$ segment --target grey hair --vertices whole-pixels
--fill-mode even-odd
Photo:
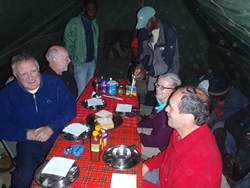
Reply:
[[[50,63],[51,63],[53,58],[58,56],[59,52],[56,48],[50,48],[47,52],[45,56],[46,56],[46,60]]]
[[[177,88],[176,87],[181,85],[181,83],[182,85],[181,80],[178,75],[177,75],[173,73],[166,73],[161,75],[160,74],[159,79],[162,77],[166,78],[170,80],[173,87],[173,88]]]
[[[180,87],[176,90],[182,91],[180,92],[184,94],[181,99],[178,106],[180,115],[181,114],[193,114],[195,118],[194,123],[195,124],[198,126],[200,126],[205,123],[210,115],[211,111],[210,101],[209,98],[206,93],[202,90],[196,87],[188,86],[184,86],[186,87]]]
[[[31,60],[34,61],[34,62],[38,69],[39,71],[39,65],[35,57],[29,54],[25,53],[20,53],[22,54],[18,54],[12,57],[11,62],[11,66],[13,74],[16,74],[15,68],[16,64],[17,63],[19,62]]]

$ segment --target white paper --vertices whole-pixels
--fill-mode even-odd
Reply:
[[[53,157],[46,165],[44,168],[41,173],[47,174],[51,174],[61,176],[66,177],[68,172],[71,168],[75,161],[75,160],[70,159],[61,157]]]
[[[117,104],[116,111],[119,112],[131,112],[132,110],[132,105],[130,104]]]
[[[103,105],[103,101],[100,99],[94,98],[89,99],[87,100],[88,106],[101,105]]]
[[[136,175],[134,174],[126,174],[112,173],[111,185],[110,188],[136,188]]]
[[[73,123],[69,125],[64,128],[63,131],[64,132],[72,134],[76,136],[80,136],[79,135],[87,130],[89,130],[89,126],[88,128],[87,126],[80,123]]]

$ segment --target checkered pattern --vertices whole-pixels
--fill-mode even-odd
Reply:
[[[111,181],[112,173],[135,174],[137,175],[137,188],[142,187],[142,163],[133,168],[126,170],[117,170],[113,169],[105,164],[102,159],[102,155],[100,162],[96,163],[92,163],[90,160],[90,140],[86,139],[84,143],[85,150],[79,157],[75,157],[73,154],[65,155],[63,151],[67,147],[77,143],[65,140],[59,135],[52,148],[47,158],[48,160],[55,156],[59,156],[74,159],[80,168],[80,174],[78,179],[68,187],[75,188],[97,188],[101,187],[106,188],[110,187]],[[108,148],[117,144],[136,145],[136,149],[141,153],[141,148],[140,139],[137,130],[138,116],[130,118],[123,118],[123,122],[122,125],[114,129],[108,131],[108,143],[106,147],[105,145],[104,151]],[[69,123],[78,122],[84,122],[90,113],[97,112],[97,110],[90,110],[85,108],[80,104],[84,100],[90,98],[93,91],[92,84],[92,80],[91,80],[77,102],[77,116]],[[138,107],[138,97],[129,97],[125,95],[121,95],[117,94],[117,97],[123,98],[123,101],[110,98],[102,97],[107,103],[107,105],[104,109],[108,111],[113,112],[118,103],[121,104],[131,104],[136,107]],[[39,187],[34,181],[31,188]],[[120,82],[125,80],[116,80]]]

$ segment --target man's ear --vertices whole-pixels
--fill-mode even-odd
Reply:
[[[194,123],[195,119],[195,116],[192,114],[186,114],[185,119],[186,122],[189,123]]]
[[[17,75],[13,73],[14,76],[17,80]]]
[[[57,60],[55,56],[54,58],[53,56],[52,61],[56,62]]]

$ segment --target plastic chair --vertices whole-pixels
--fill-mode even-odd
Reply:
[[[2,143],[6,150],[10,156],[12,160],[12,162],[15,166],[15,160],[14,160],[17,154],[16,149],[16,143],[18,142],[11,141],[1,140]]]

